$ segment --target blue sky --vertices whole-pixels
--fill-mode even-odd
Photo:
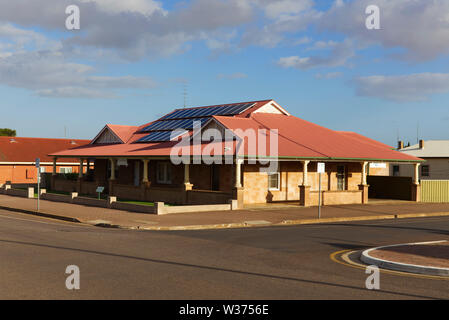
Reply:
[[[31,5],[24,0],[9,1],[0,0],[0,93],[2,98],[0,126],[16,129],[19,136],[63,138],[66,131],[67,137],[91,139],[106,124],[141,125],[183,105],[183,92],[186,85],[188,107],[273,98],[293,115],[336,130],[354,131],[395,146],[397,137],[415,144],[418,125],[420,139],[449,139],[449,5],[448,1],[384,0],[327,1],[323,0],[195,0],[188,1],[120,0],[37,0]],[[81,29],[70,31],[65,28],[65,9],[71,3],[80,7]],[[367,30],[365,26],[365,8],[372,3],[379,7],[381,30]]]

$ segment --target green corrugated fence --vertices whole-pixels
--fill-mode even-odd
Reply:
[[[421,202],[442,203],[449,202],[449,180],[421,180]]]

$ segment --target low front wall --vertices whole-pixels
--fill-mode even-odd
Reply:
[[[64,178],[54,177],[54,184],[52,187],[52,189],[56,191],[69,192],[77,192],[77,181],[64,179],[62,179]]]
[[[180,188],[172,188],[152,187],[145,190],[145,200],[152,202],[163,202],[173,204],[183,204],[185,196],[185,191]]]
[[[75,197],[74,199],[73,197],[72,203],[75,204],[90,206],[106,208],[108,208],[108,201],[106,200],[101,200],[92,198],[82,197]]]
[[[32,187],[30,187],[26,189],[12,189],[10,185],[9,184],[7,189],[5,186],[1,189],[1,193],[5,194],[9,196],[21,197],[28,198],[34,198],[34,188]]]
[[[361,204],[362,202],[362,191],[324,191],[322,197],[323,205],[333,205],[354,204]]]
[[[231,210],[231,204],[220,204],[218,205],[202,205],[182,206],[164,207],[163,209],[158,212],[158,214],[167,214],[196,212],[223,211],[227,211]]]
[[[97,194],[96,190],[98,186],[98,183],[94,182],[82,181],[81,185],[81,189],[79,192],[80,194],[89,195],[95,195]]]
[[[138,187],[131,185],[118,184],[114,184],[112,188],[112,192],[113,193],[109,194],[121,199],[141,201],[156,202],[164,202],[172,204],[183,204],[185,197],[185,191],[179,187],[156,187],[144,188],[140,186]]]
[[[142,189],[143,188],[130,185],[115,184],[114,183],[113,188],[111,195],[112,195],[118,198],[130,200],[145,200],[142,196]]]
[[[192,205],[221,204],[227,204],[232,198],[232,194],[223,192],[216,191],[202,190],[188,190],[187,193],[187,203]]]
[[[110,206],[110,208],[120,210],[142,213],[155,214],[156,210],[154,206],[141,205],[129,203],[119,202],[112,202]]]
[[[59,202],[71,203],[72,201],[72,196],[68,195],[58,194],[47,193],[43,193],[40,198],[44,200]]]

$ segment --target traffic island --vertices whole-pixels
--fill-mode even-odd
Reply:
[[[449,276],[449,241],[438,241],[413,243],[385,246],[369,249],[362,252],[360,259],[365,263],[371,265],[375,265],[381,268],[403,272],[412,273],[441,276]]]

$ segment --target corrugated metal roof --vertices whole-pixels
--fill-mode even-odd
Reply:
[[[404,154],[390,149],[380,143],[373,143],[373,140],[368,138],[364,139],[360,134],[356,139],[352,136],[320,126],[302,119],[292,116],[269,114],[252,114],[250,118],[243,119],[222,117],[214,117],[226,127],[235,130],[240,128],[244,130],[250,128],[255,129],[259,128],[274,129],[278,129],[279,139],[279,157],[288,157],[323,158],[336,159],[348,159],[387,160],[410,161],[420,161],[419,158]],[[248,150],[245,150],[245,154],[248,154]]]
[[[59,151],[78,147],[89,143],[89,140],[67,139],[28,138],[24,137],[5,137],[3,135],[0,139],[0,162],[34,162],[37,157],[43,162],[50,162],[54,159],[48,155],[50,154]],[[57,162],[74,162],[79,161],[76,159],[66,159],[62,161]]]
[[[257,113],[253,111],[274,100],[256,101],[257,105],[250,109],[251,113],[238,116],[214,116],[213,118],[227,128],[234,130],[258,129],[263,128],[272,130],[277,129],[279,134],[278,156],[286,158],[363,160],[402,161],[416,162],[422,160],[416,157],[392,150],[389,146],[355,133],[335,131],[290,115],[278,114]],[[123,144],[101,146],[91,145],[54,154],[60,156],[121,156],[125,157],[142,156],[170,156],[172,148],[177,142],[139,143],[133,143],[146,134],[138,131],[149,124],[145,124],[137,129],[127,143]],[[246,145],[244,149],[239,148],[229,151],[228,154],[238,154],[248,156],[256,156],[253,146]],[[224,145],[223,141],[214,143],[203,143],[202,149],[215,145],[219,154],[223,153]],[[266,139],[266,150],[269,150],[270,140]]]

